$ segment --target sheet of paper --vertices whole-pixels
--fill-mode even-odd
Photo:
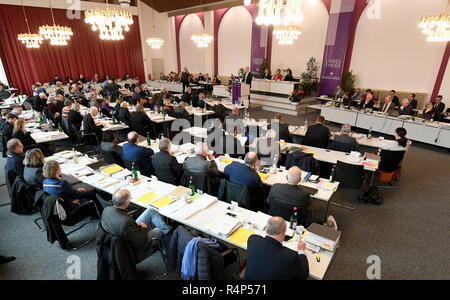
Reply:
[[[202,209],[192,204],[189,204],[180,209],[172,215],[174,219],[185,220],[187,219]]]
[[[205,209],[218,200],[216,197],[207,194],[203,194],[196,200],[194,204],[202,209]]]
[[[181,200],[174,202],[168,206],[162,207],[159,211],[160,213],[167,216],[172,214],[181,209],[187,205],[186,201]]]

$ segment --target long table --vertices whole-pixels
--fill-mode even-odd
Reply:
[[[76,178],[80,181],[111,194],[118,189],[128,189],[132,196],[131,202],[145,208],[150,206],[138,201],[140,197],[152,191],[160,197],[153,199],[153,202],[167,195],[176,189],[176,186],[159,181],[155,178],[150,178],[143,176],[140,177],[140,183],[133,185],[129,184],[128,179],[110,179],[113,178],[97,172],[92,176],[84,176]],[[184,225],[195,229],[240,248],[246,250],[248,246],[235,243],[224,236],[213,231],[214,226],[229,212],[230,204],[217,200],[206,208],[200,210],[187,218],[180,218],[177,212],[167,212],[164,210],[158,210],[161,214]],[[307,249],[305,252],[309,263],[310,277],[319,280],[323,279],[331,263],[336,251],[332,252],[321,249],[319,253],[321,258],[319,263],[316,259],[316,254]],[[63,174],[69,176],[73,173],[85,169],[87,164],[95,162],[97,160],[85,156],[78,159],[78,164],[74,164],[72,160],[65,159],[61,166]],[[257,213],[238,206],[233,212],[239,220],[245,224],[245,228],[250,230],[255,234],[263,236],[266,234],[263,231],[249,225],[247,221],[256,215]],[[298,241],[294,241],[284,242],[283,245],[295,251]],[[103,180],[98,179],[105,178],[113,182],[109,184],[102,184]],[[189,209],[191,204],[186,204],[181,210]],[[292,231],[288,228],[288,234],[291,235]],[[184,201],[178,198],[177,202]],[[189,190],[182,187],[183,191]],[[58,156],[57,152],[54,156]]]
[[[263,79],[253,79],[251,89],[252,92],[262,92],[275,94],[290,95],[294,91],[295,87],[298,83],[299,82],[281,81],[275,81]]]
[[[407,130],[407,138],[411,140],[425,143],[446,148],[450,148],[450,124],[439,122],[429,122],[418,118],[414,121],[408,117],[394,117],[388,116],[382,113],[368,113],[354,109],[338,108],[325,105],[310,105],[309,108],[320,110],[323,117],[328,121],[343,124],[349,124],[352,126],[363,129],[371,129],[375,132],[379,132],[384,134],[393,135],[396,128],[402,127]]]

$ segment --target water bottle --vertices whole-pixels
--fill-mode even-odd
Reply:
[[[133,161],[132,166],[132,170],[133,178],[136,180],[138,180],[138,175],[137,170],[135,166],[135,164]]]
[[[194,196],[195,194],[195,187],[193,181],[193,176],[190,177],[189,187],[191,191],[191,196]]]
[[[151,139],[148,131],[147,134],[147,143],[149,147],[151,144]]]
[[[367,135],[367,138],[370,139],[372,138],[372,131],[373,131],[371,126]]]
[[[335,166],[334,164],[331,172],[329,181],[332,183],[334,182],[335,172],[336,168],[336,164]]]
[[[63,130],[61,126],[62,125],[58,125],[58,130],[61,134],[63,131]]]
[[[78,160],[77,153],[73,147],[72,151],[73,155],[73,162],[74,164],[78,164]]]
[[[297,207],[294,207],[293,210],[293,212],[290,219],[290,229],[296,230],[297,226],[298,216]]]

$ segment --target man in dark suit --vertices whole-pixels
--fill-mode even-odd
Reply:
[[[160,239],[167,236],[171,228],[170,226],[166,224],[162,216],[153,209],[149,208],[135,221],[128,215],[126,210],[130,203],[131,195],[128,190],[123,189],[115,192],[112,199],[114,206],[110,206],[105,208],[102,214],[101,221],[102,228],[107,232],[120,238],[126,242],[131,247],[136,259],[136,263],[143,261],[153,253],[153,239]],[[152,224],[156,227],[150,231],[149,227]]]
[[[130,112],[128,109],[128,102],[125,101],[121,103],[121,106],[119,110],[119,116],[120,121],[124,122],[127,126],[132,127],[131,116]]]
[[[214,160],[214,156],[208,152],[208,147],[206,143],[198,142],[195,146],[194,151],[196,155],[195,157],[190,157],[186,159],[185,164],[188,171],[195,173],[203,173],[213,178],[217,178],[220,176],[219,171],[216,164]]]
[[[277,132],[277,136],[276,139],[279,140],[283,140],[288,143],[292,143],[292,136],[289,130],[289,126],[283,122],[282,115],[278,113],[277,113],[273,121],[274,127],[273,129]],[[268,129],[267,127],[268,130],[272,129],[272,124],[269,124]]]
[[[399,112],[399,116],[404,115],[411,115],[413,111],[408,99],[403,99],[402,101],[402,105],[398,108]]]
[[[98,114],[98,110],[95,106],[90,108],[90,113],[86,114],[83,119],[82,124],[82,130],[85,134],[89,134],[93,133],[97,135],[98,140],[101,141],[102,139],[102,135],[103,133],[101,127],[96,125],[94,121],[94,119]]]
[[[436,101],[433,106],[434,110],[435,113],[442,114],[445,108],[445,104],[441,102],[443,98],[443,96],[442,95],[438,95],[436,98]]]
[[[309,127],[303,140],[303,144],[309,146],[321,148],[327,148],[329,141],[330,135],[331,137],[329,129],[325,126],[325,119],[323,116],[319,116],[316,120],[316,124]]]
[[[186,92],[183,95],[181,99],[181,101],[182,101],[190,105],[191,103],[192,93],[192,89],[189,87],[188,87]]]
[[[5,91],[3,85],[0,85],[0,100],[4,100],[10,97],[12,95],[7,91]]]
[[[187,103],[183,101],[182,100],[176,108],[175,106],[174,113],[176,113],[183,117],[187,119],[190,119],[190,116],[186,109]]]
[[[127,137],[128,143],[124,144],[123,149],[123,154],[125,159],[129,161],[136,162],[142,171],[146,173],[146,174],[150,174],[153,169],[152,164],[152,156],[154,155],[154,151],[152,149],[144,147],[138,145],[138,133],[133,131],[129,133]]]
[[[310,198],[310,194],[302,190],[298,185],[301,180],[301,170],[295,166],[290,168],[286,177],[287,180],[287,184],[276,184],[272,186],[268,197],[267,202],[270,205],[276,204],[287,205],[292,207],[297,207],[299,212],[298,220],[298,224],[306,225],[307,226],[310,224],[311,220],[309,220],[309,214],[311,202]]]
[[[251,86],[252,80],[253,78],[253,74],[250,72],[250,68],[248,67],[245,68],[245,73],[243,78],[242,81],[243,82]]]
[[[151,121],[144,109],[144,108],[141,104],[137,104],[135,108],[136,108],[136,111],[132,112],[130,117],[132,126],[137,133],[143,136],[146,136],[148,131],[149,133],[151,129]]]
[[[182,166],[178,162],[176,158],[170,154],[171,142],[168,138],[162,138],[159,143],[159,152],[155,154],[152,161],[155,172],[159,180],[172,184],[178,184],[180,180],[183,173]]]
[[[257,173],[256,166],[258,159],[256,152],[248,152],[245,157],[244,163],[240,163],[235,161],[224,168],[224,174],[229,178],[230,182],[241,185],[245,186],[249,189],[250,193],[257,193],[263,189],[263,185],[260,177]]]
[[[6,120],[3,126],[3,127],[2,131],[5,142],[8,142],[12,137],[13,132],[14,128],[14,124],[18,117],[14,114],[13,113],[9,113],[6,118]]]
[[[335,135],[333,140],[330,144],[330,145],[329,149],[337,151],[345,152],[358,151],[358,146],[355,138],[351,137],[350,138],[351,129],[351,125],[349,124],[343,124],[341,130],[341,134],[339,135]]]
[[[23,161],[25,157],[25,156],[23,152],[23,144],[18,139],[14,138],[11,138],[7,143],[7,158],[5,166],[5,171],[12,171],[18,176],[24,177],[23,176],[24,170],[24,166]]]
[[[44,109],[46,105],[47,99],[47,98],[46,94],[42,92],[34,96],[32,101],[33,103],[33,109],[37,112],[43,112]]]
[[[400,106],[399,98],[396,96],[396,92],[395,90],[391,90],[390,92],[390,96],[392,100],[392,104],[393,102],[396,107]]]
[[[300,240],[297,246],[297,252],[290,249],[282,245],[286,234],[286,223],[284,219],[280,217],[273,217],[269,219],[266,228],[266,237],[264,238],[258,235],[252,235],[249,239],[247,245],[247,260],[246,271],[244,277],[245,280],[306,280],[309,275],[309,267],[307,258],[305,254],[306,244]]]
[[[414,98],[417,96],[413,93],[409,95],[408,99],[410,102],[410,106],[411,104],[412,109],[417,109],[418,101]]]

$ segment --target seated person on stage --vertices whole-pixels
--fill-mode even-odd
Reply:
[[[265,138],[259,138],[256,145],[256,152],[260,161],[261,161],[261,165],[269,165],[278,164],[278,162],[281,158],[280,153],[281,152],[280,148],[280,144],[278,143],[276,130],[271,129],[267,131]]]
[[[336,90],[333,96],[333,99],[339,99],[343,98],[344,92],[344,91],[341,87],[341,85],[337,85]]]
[[[360,104],[360,108],[363,109],[372,109],[374,106],[374,99],[375,99],[373,94],[372,94],[369,89],[365,96],[363,100]]]
[[[203,73],[199,73],[199,76],[197,78],[197,82],[204,81],[205,81],[205,77],[201,74]]]
[[[412,109],[417,109],[418,101],[414,98],[417,96],[413,93],[408,96],[408,100],[410,101],[410,106],[411,104]]]
[[[186,159],[185,164],[187,170],[194,173],[202,173],[214,178],[214,177],[219,178],[220,174],[216,164],[214,160],[214,156],[207,151],[209,151],[208,147],[206,143],[199,142],[195,144],[194,151],[196,155],[195,157],[190,157]]]
[[[259,193],[263,190],[263,184],[260,177],[257,172],[257,168],[258,158],[256,152],[248,152],[245,157],[244,163],[233,161],[232,163],[225,167],[224,172],[230,182],[240,185],[245,186],[249,189],[250,194]]]
[[[11,96],[11,92],[10,94],[7,90],[6,92],[4,88],[1,84],[0,87],[0,100],[4,100],[9,98]]]
[[[383,150],[398,151],[406,151],[408,147],[409,142],[407,138],[406,137],[407,132],[405,128],[401,127],[400,127],[395,130],[394,136],[396,141],[387,141],[386,139],[385,144],[386,144],[383,148]]]
[[[413,111],[408,99],[407,100],[406,98],[402,100],[402,104],[399,108],[399,116],[404,115],[411,115]]]
[[[288,69],[288,74],[285,76],[284,81],[294,81],[294,78],[292,74],[292,70]]]
[[[268,68],[266,68],[265,71],[263,78],[267,80],[271,80],[272,78],[272,77]]]
[[[12,171],[18,176],[22,176],[23,178],[24,170],[24,166],[23,161],[24,159],[23,146],[19,139],[13,138],[7,142],[7,158],[5,167],[5,171]]]
[[[348,106],[350,102],[350,106],[352,106],[352,99],[351,101],[350,96],[348,92],[344,92],[342,100],[342,105],[343,103],[344,107],[348,107]]]
[[[138,145],[138,136],[137,132],[133,131],[133,132],[128,133],[127,138],[128,142],[123,146],[123,155],[126,160],[136,163],[142,172],[148,175],[153,171],[152,160],[153,154],[154,156],[154,152],[151,148],[143,147]]]
[[[169,236],[168,234],[171,228],[164,220],[164,219],[158,212],[151,208],[147,208],[135,222],[127,213],[127,208],[130,206],[131,194],[127,189],[122,189],[115,192],[112,199],[113,205],[104,209],[101,219],[101,226],[105,231],[122,239],[130,246],[134,254],[135,259],[137,264],[153,254],[153,239],[161,240],[166,250],[168,245]],[[150,229],[151,224],[155,226],[155,229]]]
[[[103,132],[100,126],[97,126],[94,121],[94,119],[98,114],[98,110],[96,107],[92,107],[89,109],[89,113],[84,116],[82,123],[82,131],[86,134],[90,134],[95,133],[99,141],[101,140]]]
[[[273,77],[272,80],[277,81],[281,81],[283,80],[283,76],[281,75],[281,71],[282,70],[278,69],[277,68],[276,73]]]
[[[4,139],[6,142],[10,140],[12,138],[14,130],[14,126],[16,121],[18,118],[15,114],[11,113],[9,113],[6,118],[6,122],[4,123],[2,131]]]
[[[159,152],[155,154],[152,160],[154,169],[156,174],[163,174],[166,172],[170,172],[170,174],[176,180],[171,184],[177,184],[180,180],[183,173],[183,168],[178,162],[176,158],[171,153],[171,141],[167,138],[162,138],[159,143]]]
[[[75,189],[71,184],[64,180],[61,176],[61,169],[59,163],[56,161],[49,161],[44,164],[43,169],[43,174],[45,178],[43,184],[43,189],[47,194],[52,195],[57,195],[62,198],[67,205],[72,209],[75,209],[84,203],[92,200],[100,213],[103,211],[103,207],[99,200],[95,197],[95,190],[88,192],[85,188],[81,188]],[[104,205],[107,206],[108,205],[105,201]],[[93,209],[93,213],[95,213],[95,209]]]
[[[102,103],[101,105],[101,109],[102,113],[103,114],[109,117],[111,117],[111,113],[113,109],[110,106],[110,100],[109,98],[105,98]]]
[[[390,93],[389,98],[390,96],[392,100],[392,104],[393,102],[395,106],[396,107],[400,106],[399,99],[396,95],[396,91],[395,90],[391,90]]]
[[[75,103],[72,104],[70,109],[68,113],[68,122],[75,127],[77,131],[80,131],[81,126],[83,121],[83,117],[79,111],[80,109],[80,104],[79,104],[75,102]]]
[[[131,117],[131,123],[135,131],[139,134],[143,136],[147,136],[147,133],[151,131],[151,125],[152,125],[151,121],[146,112],[142,104],[137,104],[135,107],[136,110],[132,113],[131,114],[130,119]]]
[[[24,179],[27,184],[33,187],[36,191],[43,189],[43,184],[44,178],[43,174],[44,156],[41,150],[37,148],[26,151],[25,158],[23,162],[25,167],[24,170]]]
[[[123,157],[123,152],[121,147],[117,145],[117,140],[116,135],[114,131],[109,130],[104,132],[102,140],[100,147],[101,147],[101,150],[109,152],[113,152],[117,154],[116,157]]]
[[[162,71],[160,74],[160,76],[159,80],[166,81],[167,79],[167,78]]]
[[[192,88],[188,87],[186,92],[183,95],[181,99],[181,101],[182,101],[188,104],[189,105],[191,104],[192,96]]]
[[[390,111],[395,108],[395,104],[392,101],[392,97],[388,96],[384,99],[384,103],[380,105],[380,112],[382,112],[388,114],[389,114]]]
[[[443,98],[442,95],[438,95],[434,104],[434,109],[436,114],[436,112],[440,114],[442,114],[443,113],[445,108],[445,104],[441,102]]]
[[[273,123],[274,121],[274,124],[278,125],[278,132],[276,128],[277,127],[273,128],[277,131],[278,134],[276,139],[279,140],[283,140],[288,143],[292,143],[293,139],[291,134],[289,130],[289,125],[284,123],[283,120],[282,114],[278,113],[277,113],[274,118]],[[272,124],[269,124],[267,128],[269,131],[272,127]]]
[[[287,182],[286,184],[275,184],[271,187],[267,202],[269,205],[276,204],[281,204],[287,206],[297,207],[299,213],[298,218],[297,224],[300,225],[300,224],[307,227],[311,224],[310,215],[311,205],[310,194],[302,190],[299,184],[301,180],[301,170],[296,166],[292,166],[288,171],[286,176]]]
[[[15,122],[12,137],[20,140],[24,148],[34,145],[36,145],[36,141],[32,138],[30,132],[27,132],[25,128],[26,121],[23,119],[17,119]]]
[[[356,88],[355,92],[351,97],[352,102],[358,102],[358,103],[362,101],[363,97],[363,95],[360,90],[359,88]]]
[[[188,119],[190,119],[190,116],[186,109],[187,105],[187,103],[183,101],[182,100],[176,108],[175,106],[174,113],[175,113],[179,114],[185,118]]]
[[[280,217],[271,217],[268,222],[265,228],[266,236],[253,235],[248,239],[247,248],[247,260],[246,271],[244,276],[244,280],[306,280],[309,275],[309,267],[308,260],[305,253],[306,243],[301,240],[297,244],[297,252],[283,246],[283,242],[286,235],[287,226],[285,220]]]
[[[122,102],[120,106],[118,118],[128,126],[130,127],[132,126],[131,117],[130,110],[129,112],[128,106],[129,106],[128,102],[124,101],[125,102]]]
[[[429,102],[430,103],[427,103],[425,108],[422,113],[423,118],[427,119],[428,120],[432,119],[435,112],[434,110],[433,103]]]
[[[349,124],[343,124],[341,130],[341,134],[339,135],[334,135],[333,139],[330,143],[329,149],[337,151],[348,152],[354,151],[358,151],[358,146],[355,138],[354,138],[350,136],[351,130],[351,125]]]
[[[329,141],[329,139],[331,135],[329,130],[325,125],[325,119],[323,116],[319,116],[316,120],[316,124],[308,127],[307,131],[303,140],[303,144],[309,146],[311,146],[321,148],[327,148]]]
[[[214,75],[213,77],[213,81],[212,83],[216,85],[221,85],[221,81],[220,80],[217,76],[218,75]]]

